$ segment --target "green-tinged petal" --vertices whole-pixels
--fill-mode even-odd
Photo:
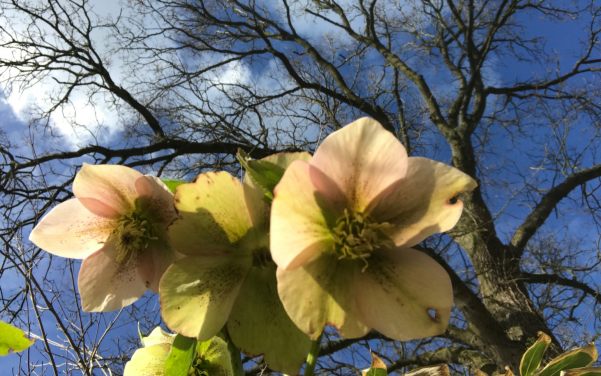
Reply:
[[[363,212],[370,202],[391,184],[403,178],[407,170],[407,154],[405,149],[393,134],[384,129],[377,121],[369,118],[361,118],[333,133],[326,138],[316,151],[310,163],[318,168],[339,185],[351,204],[354,211]]]
[[[139,196],[135,187],[135,182],[139,177],[144,176],[139,172],[129,167],[118,165],[92,165],[84,163],[73,181],[73,193],[89,210],[100,216],[113,218],[121,214],[125,214],[129,212],[133,209],[135,199]]]
[[[199,175],[194,183],[184,184],[178,186],[175,196],[176,207],[180,213],[181,218],[174,223],[169,229],[169,234],[172,244],[176,251],[187,254],[210,253],[211,248],[223,248],[235,243],[245,236],[254,225],[246,203],[244,188],[240,181],[226,172],[212,172]]]
[[[297,374],[310,349],[311,343],[310,339],[295,326],[286,313],[278,296],[276,283],[275,266],[252,267],[240,291],[239,296],[232,310],[227,326],[230,336],[235,345],[248,354],[257,355],[262,354],[269,368],[289,374]]]
[[[564,371],[561,372],[560,376],[601,376],[601,368],[597,367],[585,367],[581,368],[577,368]]]
[[[231,359],[232,355],[229,350],[228,344],[222,339],[216,336],[206,341],[198,343],[197,350],[198,357],[194,367],[200,371],[206,371],[211,376],[233,376],[236,374],[233,364],[240,361]]]
[[[551,338],[546,334],[541,332],[539,333],[539,337],[532,346],[529,347],[523,355],[521,359],[520,366],[520,376],[529,376],[533,375],[540,365],[544,355],[547,349],[551,342]]]
[[[165,331],[161,327],[157,327],[147,336],[141,338],[142,345],[145,347],[149,347],[154,345],[163,344],[172,344],[176,335],[177,334],[172,334]]]
[[[171,346],[170,344],[160,344],[142,348],[135,351],[130,361],[126,363],[124,370],[124,376],[167,376],[165,372],[165,361],[169,353]]]
[[[445,364],[439,365],[422,367],[410,371],[404,374],[404,376],[449,376],[451,375],[449,367]],[[507,372],[502,375],[507,376],[511,376],[514,374],[509,370],[507,368]],[[476,375],[485,375],[487,374],[481,373],[476,373]]]
[[[312,339],[318,338],[325,325],[331,324],[336,327],[342,336],[346,338],[355,338],[364,336],[370,330],[360,319],[357,309],[354,296],[356,288],[355,282],[357,274],[361,273],[362,263],[348,260],[340,260],[333,254],[324,254],[307,265],[291,270],[278,269],[277,273],[278,287],[278,293],[286,311],[295,324]]]
[[[456,224],[460,217],[463,209],[463,203],[455,197],[461,193],[475,189],[477,183],[470,177],[456,168],[425,158],[415,157],[409,158],[407,176],[389,187],[374,200],[368,209],[369,216],[379,222],[387,222],[392,224],[393,228],[390,235],[398,246],[409,247],[419,243],[427,237],[433,234],[449,230]]]
[[[273,202],[271,213],[270,248],[273,259],[280,268],[287,269],[292,269],[309,262],[322,252],[333,248],[333,238],[327,224],[337,217],[337,213],[324,202],[321,194],[313,183],[310,172],[311,166],[305,161],[297,160],[290,165],[276,189],[276,195]]]
[[[594,344],[589,344],[589,345],[571,350],[560,355],[554,358],[546,364],[544,368],[536,373],[537,376],[560,376],[561,371],[568,370],[576,368],[589,367],[592,363],[596,361],[598,357],[598,353]]]
[[[411,249],[395,249],[377,253],[368,259],[369,266],[359,275],[355,291],[358,307],[364,323],[388,337],[398,340],[409,340],[433,336],[443,333],[447,326],[453,301],[452,286],[447,273],[437,262],[422,252]]]
[[[251,263],[251,257],[205,256],[194,256],[181,259],[169,267],[160,281],[159,290],[162,317],[170,329],[188,337],[196,337],[201,341],[209,339],[219,332],[226,322]]]
[[[2,321],[0,321],[0,356],[4,356],[12,352],[18,352],[22,351],[26,349],[32,345],[34,341],[31,339],[27,338],[26,334],[20,329]]]

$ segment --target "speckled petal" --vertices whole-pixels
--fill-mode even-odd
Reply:
[[[78,278],[79,291],[81,298],[83,311],[92,312],[104,312],[119,309],[131,304],[144,294],[147,288],[145,283],[138,273],[135,260],[120,266],[115,261],[115,250],[110,241],[102,249],[85,259],[81,266]]]
[[[393,134],[384,129],[377,121],[369,118],[362,118],[329,135],[317,149],[310,163],[318,168],[339,185],[351,204],[352,209],[358,212],[363,212],[370,202],[391,184],[404,177],[407,169],[407,154],[405,149]]]
[[[166,270],[175,260],[175,255],[170,249],[168,245],[154,240],[149,246],[149,247],[141,252],[139,257],[137,269],[141,279],[142,279],[147,287],[155,292],[158,292],[159,284],[160,279]]]
[[[237,179],[226,172],[212,172],[199,175],[194,183],[184,184],[177,187],[175,198],[176,205],[181,217],[169,229],[169,236],[172,244],[176,251],[190,255],[201,253],[210,253],[213,248],[221,249],[239,241],[248,234],[253,225],[253,220],[247,206],[243,184]]]
[[[162,316],[166,324],[174,331],[188,337],[196,337],[201,341],[207,340],[217,334],[226,323],[241,286],[250,267],[251,257],[207,256],[190,256],[182,259],[171,265],[164,274],[160,282],[159,289]]]
[[[398,246],[409,247],[419,243],[430,235],[450,230],[458,221],[462,213],[463,203],[459,200],[451,201],[460,193],[473,190],[477,185],[474,179],[455,168],[426,158],[412,157],[409,161],[409,168],[404,179],[392,185],[376,199],[368,211],[371,217],[378,222],[388,222],[394,225],[390,235]]]
[[[287,170],[276,188],[271,213],[270,248],[273,259],[280,268],[291,269],[301,266],[318,256],[321,252],[331,249],[333,245],[333,239],[328,224],[337,217],[336,211],[332,209],[313,183],[310,174],[311,166],[305,161],[299,160],[292,163]]]
[[[50,253],[63,257],[83,259],[102,248],[105,242],[116,225],[114,220],[97,216],[85,208],[78,199],[70,199],[54,207],[34,228],[30,234],[29,239],[39,247]]]
[[[279,296],[286,311],[294,323],[305,333],[313,339],[318,338],[325,325],[329,324],[335,326],[344,338],[355,338],[364,336],[370,330],[361,320],[356,307],[354,285],[357,273],[361,273],[362,263],[355,261],[339,260],[334,254],[326,254],[318,258],[309,264],[293,270],[278,269],[277,274]]]
[[[135,182],[139,177],[144,176],[139,172],[129,167],[118,165],[92,165],[84,163],[82,167],[75,177],[73,184],[73,192],[76,197],[82,201],[83,205],[91,211],[98,215],[113,218],[121,214],[128,213],[133,208],[135,199],[138,195],[135,186]]]
[[[241,289],[227,324],[228,332],[234,344],[247,354],[257,355],[262,354],[269,368],[292,375],[297,375],[310,349],[311,343],[310,339],[296,327],[285,312],[277,292],[275,272],[275,266],[252,267]]]
[[[453,301],[452,286],[448,274],[437,262],[422,252],[411,249],[394,249],[374,254],[369,260],[369,266],[364,272],[357,274],[357,288],[355,292],[359,309],[363,322],[388,337],[398,340],[410,340],[438,335],[444,332],[447,326]]]
[[[165,227],[172,223],[177,216],[174,199],[173,195],[169,189],[159,178],[152,176],[140,176],[135,182],[135,187],[138,194],[137,205],[141,206],[154,216],[153,220],[158,224],[159,223]]]

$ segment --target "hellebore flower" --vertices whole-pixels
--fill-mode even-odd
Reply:
[[[293,161],[276,187],[271,214],[271,254],[277,266],[278,292],[286,311],[298,327],[312,338],[317,338],[327,324],[335,325],[343,337],[352,338],[364,336],[371,328],[396,340],[408,340],[441,334],[447,326],[452,304],[452,287],[448,275],[436,261],[423,253],[410,248],[433,234],[451,229],[460,218],[463,206],[457,194],[475,189],[477,183],[467,175],[452,167],[424,158],[407,157],[405,149],[393,135],[372,119],[362,118],[329,135],[317,149],[310,161]]]
[[[143,175],[134,169],[118,165],[94,165],[84,164],[75,177],[73,184],[74,197],[53,208],[34,228],[29,237],[32,242],[48,252],[61,257],[84,259],[79,272],[78,283],[83,309],[87,311],[108,311],[118,309],[133,303],[148,289],[158,291],[158,282],[163,272],[172,261],[173,255],[166,241],[166,228],[176,217],[172,194],[158,178]]]
[[[126,363],[124,370],[124,376],[169,376],[166,368],[167,360],[174,342],[176,335],[164,332],[160,327],[156,327],[147,337],[142,337],[141,340],[143,347],[135,351],[130,361]],[[233,368],[227,343],[222,339],[218,337],[214,337],[209,340],[201,343],[197,343],[195,357],[188,373],[189,375],[212,376],[233,376],[236,374]]]
[[[278,296],[275,276],[276,266],[271,259],[268,247],[268,229],[269,207],[263,200],[263,192],[247,180],[243,183],[226,172],[212,172],[199,175],[194,183],[180,185],[176,190],[175,201],[180,217],[169,229],[170,241],[177,252],[187,255],[168,268],[159,285],[162,316],[167,325],[173,330],[185,336],[197,337],[200,342],[216,335],[225,325],[232,342],[248,354],[263,354],[265,362],[273,369],[296,374],[310,348],[310,340],[291,322],[283,308]],[[306,153],[270,155],[266,160],[284,168],[294,159],[311,157]]]

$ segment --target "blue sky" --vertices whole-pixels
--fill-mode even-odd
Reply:
[[[482,156],[483,164],[502,172],[500,179],[491,179],[492,184],[497,180],[516,181],[509,189],[522,194],[528,187],[521,187],[523,175],[547,188],[553,184],[548,175],[537,162],[550,152],[542,145],[534,145],[531,139],[511,139],[505,137],[506,131],[498,127],[491,127],[490,133],[495,139],[495,143],[485,145],[488,153]],[[70,127],[69,121],[73,120],[102,129],[102,143],[113,144],[118,142],[123,128],[121,119],[112,105],[99,96],[92,107],[87,101],[85,91],[74,94],[72,106],[52,117],[53,130],[62,136],[61,140],[48,141],[58,144],[62,143],[65,149],[73,149],[91,142],[90,134]],[[546,48],[557,53],[559,70],[570,69],[577,43],[583,36],[582,25],[577,22],[558,22],[551,24],[538,17],[530,17],[524,21],[526,34],[549,36],[553,42],[548,44]],[[11,140],[19,141],[27,130],[27,109],[29,104],[44,102],[44,93],[52,92],[55,88],[51,82],[45,82],[21,93],[16,91],[0,97],[0,125]],[[494,213],[498,218],[495,225],[505,241],[529,210],[524,201],[514,200],[507,186],[486,185],[486,193]],[[569,217],[550,217],[541,233],[555,233],[559,236],[580,238],[583,247],[595,250],[598,238],[590,236],[588,229],[594,226],[585,210],[570,204]],[[277,73],[278,65],[274,63],[258,66],[251,66],[243,63],[231,65],[215,73],[215,81],[227,83],[259,82],[266,91],[280,83],[269,75]],[[530,76],[540,68],[528,63],[505,63],[500,55],[491,66],[486,67],[490,78],[488,83],[501,84]],[[297,30],[311,39],[318,42],[325,34],[340,35],[333,27],[317,21],[310,16],[295,18]],[[583,139],[591,139],[595,132],[585,118],[574,123],[568,134],[568,144],[575,149],[581,147]],[[104,16],[118,13],[119,5],[117,0],[106,1],[94,0],[92,4],[96,12]],[[106,343],[122,334],[134,334],[138,331],[136,325],[125,323],[107,339]],[[449,149],[442,148],[423,151],[426,156],[445,161],[449,160]],[[117,61],[113,64],[111,73],[120,81],[127,83],[128,79]],[[584,156],[581,162],[583,168],[597,162],[592,153]],[[442,81],[436,86],[436,78],[428,77],[435,83],[434,90],[441,93],[450,86]],[[549,134],[549,129],[541,128],[533,132],[538,138]],[[58,332],[52,330],[48,336],[58,342],[64,341]],[[208,97],[216,101],[220,100],[219,93],[207,92]],[[156,309],[156,299],[151,299],[147,309]],[[7,360],[9,367],[15,366],[16,356]],[[31,153],[25,146],[17,150],[25,155]],[[525,156],[512,150],[528,150],[531,154]],[[85,314],[86,320],[96,320],[99,316]],[[103,320],[110,321],[114,314],[103,315]],[[440,143],[435,134],[430,136],[435,144]],[[3,283],[13,283],[10,279],[3,278]],[[598,276],[590,282],[601,283]],[[41,152],[45,147],[56,146],[41,144]],[[54,327],[50,319],[48,327]],[[212,58],[207,58],[207,65]],[[569,203],[562,203],[563,208]],[[34,354],[33,359],[40,358]]]

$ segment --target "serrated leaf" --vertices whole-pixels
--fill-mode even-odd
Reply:
[[[176,188],[180,185],[185,183],[185,181],[176,180],[172,179],[161,179],[163,183],[167,186],[172,193],[175,193]]]
[[[560,376],[561,371],[590,366],[597,358],[598,356],[597,350],[593,344],[584,347],[575,349],[562,354],[552,360],[541,370],[536,373],[537,376]]]
[[[386,366],[382,359],[378,357],[375,353],[371,353],[372,359],[371,365],[369,369],[362,371],[362,376],[386,376],[388,375]]]
[[[564,371],[561,372],[561,376],[601,376],[601,368],[597,367],[585,367],[581,368],[577,368]]]
[[[4,356],[10,353],[15,352],[19,352],[25,350],[33,344],[34,340],[28,338],[22,330],[0,320],[0,356]]]
[[[551,338],[546,334],[541,332],[538,338],[533,345],[528,348],[523,355],[521,359],[520,366],[520,376],[530,376],[534,374],[536,370],[540,367],[541,362],[546,351],[551,342]]]
[[[165,374],[171,376],[187,376],[190,368],[193,363],[196,356],[196,339],[183,336],[178,334],[175,338],[168,356],[165,363]]]

